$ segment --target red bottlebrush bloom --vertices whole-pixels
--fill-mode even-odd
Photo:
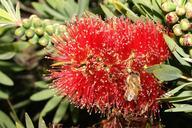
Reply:
[[[160,86],[161,86],[158,82],[152,75],[145,72],[143,67],[163,63],[169,56],[169,52],[166,44],[163,38],[163,34],[159,26],[158,26],[152,22],[148,21],[144,23],[140,21],[132,23],[127,19],[120,18],[103,21],[99,18],[81,18],[67,25],[67,33],[60,37],[53,37],[56,53],[56,55],[52,56],[53,60],[60,66],[52,69],[50,77],[54,79],[53,82],[54,87],[58,90],[61,95],[68,96],[72,103],[73,103],[80,107],[86,107],[88,110],[93,109],[105,113],[109,113],[112,109],[116,109],[124,114],[142,115],[149,111],[155,113],[158,109],[158,105],[156,101],[163,93]]]

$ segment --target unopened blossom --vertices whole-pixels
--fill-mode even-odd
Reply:
[[[166,44],[163,38],[163,34],[161,28],[156,24],[150,21],[143,22],[139,21],[135,23],[131,23],[128,19],[118,18],[104,21],[99,18],[81,18],[67,24],[67,33],[66,33],[59,37],[54,37],[53,40],[56,54],[51,56],[55,63],[51,71],[50,76],[53,80],[53,85],[60,94],[69,98],[72,103],[82,108],[86,108],[89,110],[94,110],[105,114],[110,112],[115,109],[124,114],[142,115],[147,113],[150,109],[151,113],[158,111],[158,105],[156,101],[163,93],[161,86],[152,74],[147,73],[144,69],[145,66],[150,66],[164,62],[169,56],[169,52]],[[139,88],[133,99],[127,99],[131,93],[131,88],[127,80],[131,76],[131,72],[137,72],[139,80],[138,84]],[[135,85],[133,81],[133,91]]]

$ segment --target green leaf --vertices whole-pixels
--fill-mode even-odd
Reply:
[[[70,105],[70,109],[73,123],[77,124],[76,123],[78,122],[79,116],[79,110],[72,105]]]
[[[31,102],[28,98],[27,100],[23,100],[20,102],[14,105],[13,108],[16,109],[21,108],[31,103]]]
[[[16,128],[24,128],[20,123],[16,122]]]
[[[108,18],[117,17],[113,14],[114,13],[110,11],[105,5],[101,4],[100,3],[101,8],[107,17]]]
[[[192,112],[192,105],[186,104],[174,104],[175,108],[171,108],[164,111],[166,112]]]
[[[40,101],[48,99],[52,97],[53,95],[54,97],[55,92],[51,89],[47,89],[43,90],[32,95],[30,98],[32,101]]]
[[[27,113],[25,113],[25,118],[26,128],[34,128],[34,126],[31,119]]]
[[[182,91],[181,93],[176,96],[178,97],[192,97],[192,91],[191,91],[185,90],[187,91]]]
[[[9,62],[5,61],[0,61],[0,68],[4,69],[3,68],[9,69],[15,72],[18,72],[24,70],[24,67],[22,67],[14,63]]]
[[[66,0],[68,1],[64,1],[64,9],[67,13],[69,17],[67,18],[71,18],[73,16],[75,16],[73,15],[78,13],[78,7],[77,3],[73,0]]]
[[[55,17],[56,19],[61,20],[66,20],[67,18],[58,12],[49,7],[48,5],[44,4],[43,8],[46,10],[44,11]]]
[[[138,8],[139,6],[139,10],[143,10],[140,8],[145,7],[149,8],[152,13],[152,14],[156,14],[156,13],[161,16],[163,16],[163,13],[158,3],[160,1],[154,0],[133,0],[133,2]],[[150,12],[145,12],[148,13]]]
[[[45,115],[56,107],[57,107],[57,106],[60,102],[62,99],[62,97],[58,96],[54,96],[53,98],[49,100],[43,109],[41,113],[41,116],[44,117]]]
[[[123,4],[119,1],[113,0],[114,1],[110,1],[115,7],[119,12],[125,15],[131,20],[134,22],[138,20],[139,18],[136,14]]]
[[[172,52],[175,57],[182,65],[187,66],[192,66],[187,62],[175,51],[173,52]]]
[[[35,87],[42,88],[48,88],[48,84],[44,81],[38,81],[36,82],[35,83]]]
[[[0,84],[6,85],[9,86],[13,86],[14,84],[12,80],[5,74],[1,71],[0,72]]]
[[[20,6],[19,2],[17,2],[16,7],[16,15],[17,19],[21,19],[20,8]]]
[[[186,96],[188,97],[178,97],[177,96],[173,97],[163,98],[158,99],[162,102],[176,102],[187,101],[185,100],[192,97]]]
[[[170,101],[168,102],[174,103],[178,102],[191,101],[192,99],[192,97],[183,97],[182,99],[172,100],[174,101]]]
[[[79,3],[78,14],[79,17],[81,17],[83,13],[86,9],[88,9],[89,4],[89,0],[81,0],[77,3]]]
[[[16,53],[14,52],[8,52],[0,54],[0,60],[8,60],[14,57]]]
[[[146,71],[149,73],[153,73],[153,71],[159,69],[160,68],[160,64],[155,64],[157,65],[150,66],[145,68],[145,72]]]
[[[46,0],[51,7],[55,9],[57,9],[58,4],[57,1],[57,0],[52,1],[54,0]]]
[[[166,98],[162,98],[159,100],[163,101],[165,101],[168,102],[166,101],[173,102],[179,102],[186,101],[192,99],[192,91],[185,91],[181,92],[181,93],[176,95],[176,96]]]
[[[47,128],[46,124],[45,123],[45,122],[41,116],[39,119],[38,126],[38,128]]]
[[[187,86],[191,86],[192,88],[192,82],[188,82],[190,83],[186,83],[177,87],[170,91],[165,94],[165,95],[169,95],[167,96],[171,95],[170,96],[173,95],[178,92],[182,89]]]
[[[7,116],[7,114],[0,110],[0,126],[5,126],[7,128],[15,128],[15,126],[13,122],[10,118],[11,117]]]
[[[69,103],[67,99],[66,98],[62,100],[54,116],[53,123],[57,123],[56,124],[60,122],[65,115],[66,112],[68,108]]]
[[[0,90],[0,99],[8,99],[9,97],[10,96],[6,93]]]
[[[173,39],[168,36],[169,35],[164,34],[164,38],[169,48],[172,52],[173,54],[179,62],[183,65],[187,66],[191,66],[189,63],[184,60],[181,56],[183,56],[185,58],[189,58],[189,55],[185,53],[183,49],[177,45],[177,44]]]
[[[9,1],[11,0],[1,0],[2,5],[3,5],[9,14],[11,15],[12,19],[15,18],[15,15],[13,6],[11,2]]]
[[[180,47],[179,46],[172,38],[165,34],[164,33],[164,38],[168,46],[171,51],[176,51],[182,56],[186,58],[189,58],[189,55],[185,53],[183,49]]]
[[[46,15],[44,5],[40,3],[36,2],[32,2],[32,5],[35,9],[36,10],[43,15]]]
[[[155,65],[148,69],[148,71],[152,72],[155,76],[157,78],[162,81],[169,81],[177,79],[181,77],[182,77],[182,72],[177,68],[170,65],[160,64],[162,65]]]
[[[0,8],[0,17],[6,19],[8,21],[12,21],[13,20],[11,16],[8,14],[10,13],[8,13],[4,10]]]

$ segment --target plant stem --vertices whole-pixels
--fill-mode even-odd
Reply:
[[[7,102],[11,110],[14,117],[14,121],[19,123],[19,124],[23,125],[19,119],[16,113],[16,111],[15,111],[11,102],[8,98],[7,101]]]

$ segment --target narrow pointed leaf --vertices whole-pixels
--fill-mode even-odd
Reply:
[[[136,21],[140,18],[131,10],[120,2],[121,1],[112,0],[111,2],[115,7],[118,11],[125,15],[130,19],[135,22]]]
[[[41,116],[44,117],[45,115],[56,107],[57,107],[60,102],[62,99],[62,97],[58,96],[54,96],[53,98],[49,100],[43,109],[41,113]]]
[[[39,119],[38,126],[38,128],[47,128],[46,124],[45,123],[45,122],[41,116]]]
[[[6,93],[0,90],[0,99],[8,99],[9,97],[10,96]]]
[[[16,6],[16,15],[17,19],[21,19],[20,8],[20,6],[19,1]]]
[[[0,60],[8,60],[14,57],[16,53],[14,52],[5,52],[7,53],[0,54]]]
[[[16,128],[24,128],[20,123],[16,122]]]
[[[189,58],[189,55],[185,53],[183,49],[180,47],[179,46],[173,39],[168,36],[169,35],[164,34],[164,38],[168,46],[171,51],[176,51],[182,56],[186,58]]]
[[[13,86],[14,83],[13,82],[8,76],[1,71],[0,72],[0,84],[6,85],[9,86]]]
[[[60,122],[65,115],[66,112],[68,108],[69,103],[67,99],[65,98],[66,99],[62,100],[55,114],[53,121],[53,123],[57,123],[56,124]]]
[[[79,0],[78,3],[79,6],[78,11],[78,16],[81,17],[83,13],[86,9],[88,9],[89,4],[89,0]]]
[[[164,111],[166,112],[192,112],[192,105],[186,104],[174,104],[175,108],[171,108]]]
[[[0,110],[0,124],[1,126],[5,126],[7,128],[15,128],[15,126],[13,122],[7,114]]]
[[[114,13],[110,11],[105,5],[101,4],[100,3],[101,8],[107,17],[108,18],[117,17],[113,14]]]
[[[192,87],[192,82],[188,82],[190,83],[186,83],[177,87],[170,91],[165,94],[166,95],[173,95],[178,92],[185,87],[188,86]]]
[[[45,90],[38,92],[34,94],[30,97],[31,100],[36,101],[40,101],[48,99],[52,97],[53,95],[54,97],[55,92],[51,89],[45,89]]]
[[[8,13],[4,10],[0,8],[0,17],[5,19],[9,21],[12,21],[13,20],[9,13]]]
[[[31,119],[27,113],[25,113],[25,118],[26,128],[34,128],[34,126]]]

